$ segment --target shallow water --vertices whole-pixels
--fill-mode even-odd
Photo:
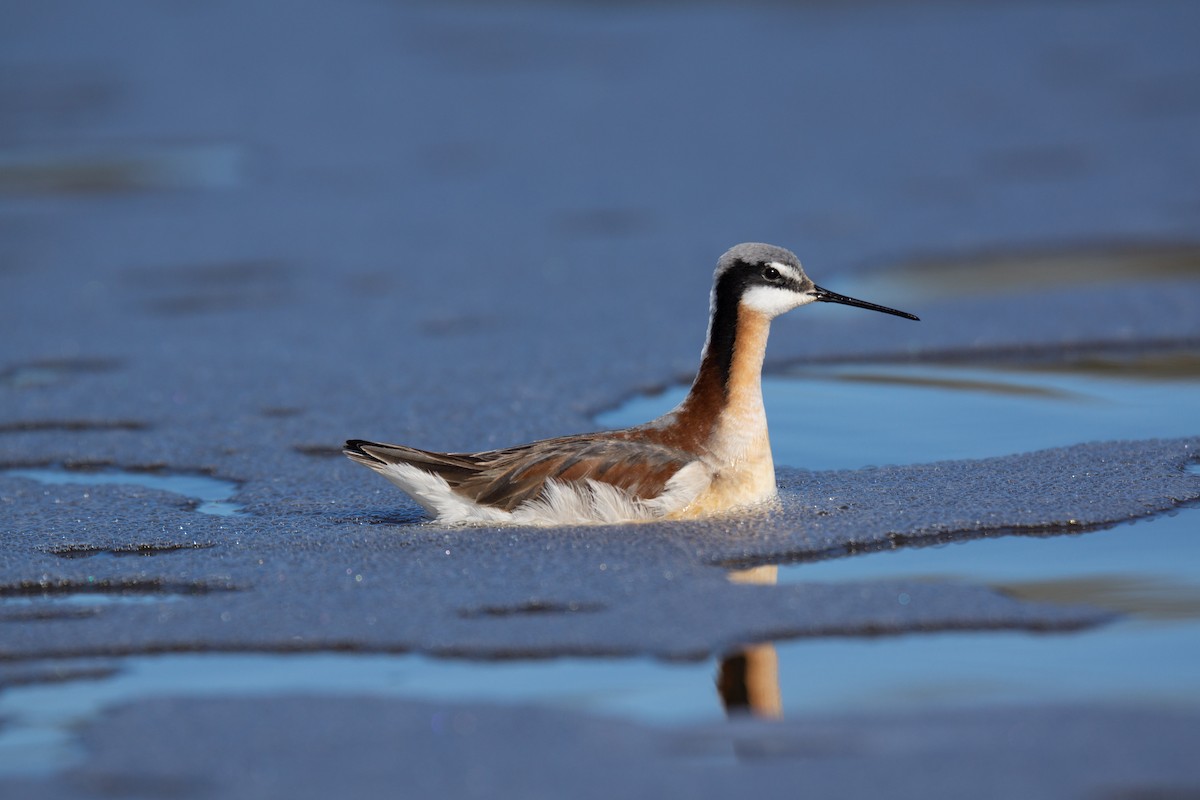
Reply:
[[[1174,706],[1200,704],[1194,669],[1200,653],[1200,508],[1084,534],[1043,537],[1008,536],[781,566],[772,578],[782,582],[916,579],[981,583],[1028,599],[1093,603],[1124,614],[1117,623],[1078,633],[960,632],[865,638],[818,638],[756,646],[745,652],[758,655],[786,717],[829,712],[1076,701]],[[777,462],[817,469],[995,455],[1096,439],[1188,435],[1200,432],[1193,409],[1200,407],[1200,372],[1186,359],[1171,368],[1131,362],[1067,369],[978,369],[920,366],[806,368],[796,376],[771,378],[765,389]],[[11,687],[0,694],[0,773],[58,769],[80,755],[71,728],[113,702],[154,695],[320,693],[371,694],[457,701],[529,702],[664,723],[721,718],[725,714],[715,684],[716,664],[661,663],[648,659],[563,659],[527,662],[443,661],[415,655],[210,655],[141,656],[117,661],[54,662],[59,669],[117,666],[116,674]],[[203,477],[41,470],[20,472],[38,480],[87,484],[130,482],[224,504],[237,486]],[[639,421],[673,405],[671,393],[630,403],[622,412]],[[628,424],[623,417],[607,414],[605,425]]]
[[[1200,433],[1200,365],[1182,358],[1173,370],[1159,362],[1095,362],[1094,368],[1014,369],[919,365],[860,365],[795,368],[786,376],[766,376],[763,390],[776,464],[817,470],[862,468],[866,466],[983,458],[1093,441],[1187,436]],[[597,419],[607,427],[624,427],[649,420],[673,408],[686,394],[686,387],[677,387],[659,395],[637,398]]]
[[[1087,602],[1151,619],[1200,615],[1200,510],[1188,508],[1173,514],[1085,533],[1039,536],[1010,535],[927,546],[914,546],[859,554],[849,557],[782,565],[777,575],[780,583],[811,581],[827,582],[901,578],[928,581],[954,581],[990,584],[1026,598]],[[1200,467],[1190,469],[1200,476]],[[1073,586],[1077,596],[1069,595]]]
[[[234,516],[243,513],[241,505],[229,501],[239,488],[235,483],[207,476],[181,473],[177,474],[113,469],[100,471],[57,468],[24,468],[5,470],[3,474],[35,480],[43,484],[92,486],[103,485],[132,485],[180,495],[199,501],[194,510],[201,513],[223,516]]]
[[[94,607],[110,605],[145,605],[176,601],[182,599],[181,595],[162,592],[144,593],[122,592],[91,592],[82,590],[77,592],[66,592],[54,594],[37,594],[0,597],[0,609],[16,607],[35,608],[44,610],[56,607]]]
[[[790,658],[803,660],[803,671],[822,676],[821,706],[874,707],[929,703],[1066,701],[1200,703],[1200,689],[1193,667],[1200,659],[1200,509],[1187,508],[1172,516],[1119,525],[1107,530],[1049,537],[1007,536],[933,546],[876,552],[847,558],[780,566],[779,583],[890,580],[953,581],[989,585],[1002,592],[1034,601],[1084,603],[1105,608],[1123,615],[1116,623],[1075,634],[955,633],[870,640],[835,640],[781,645],[782,682],[804,687]],[[787,708],[801,708],[813,701],[794,697]]]
[[[720,715],[713,689],[710,664],[660,664],[647,659],[571,659],[518,662],[441,661],[423,656],[320,654],[285,655],[251,654],[171,655],[127,658],[115,663],[90,661],[86,664],[120,663],[120,672],[107,678],[13,687],[0,694],[0,716],[8,722],[0,731],[0,774],[58,769],[81,755],[71,735],[72,726],[97,714],[102,707],[130,699],[169,695],[248,694],[258,695],[307,694],[381,695],[460,702],[470,700],[509,703],[528,702],[663,722]]]
[[[1136,576],[1149,591],[1149,597],[1109,605],[1127,616],[1113,624],[1075,633],[967,632],[803,639],[765,645],[778,659],[770,679],[781,696],[783,717],[857,710],[907,710],[979,705],[1078,702],[1200,706],[1194,667],[1200,657],[1200,509],[1187,509],[1174,516],[1098,532],[1049,538],[1009,537],[851,557],[779,568],[780,582],[891,579],[916,576],[923,580],[972,580],[1021,594],[1023,585],[1068,585],[1086,578]],[[721,719],[725,714],[715,683],[716,663],[664,663],[644,658],[483,662],[439,660],[420,655],[308,654],[191,654],[54,662],[61,669],[116,665],[116,675],[9,687],[0,696],[0,774],[58,769],[82,756],[72,734],[73,727],[114,703],[151,696],[225,694],[369,694],[454,702],[533,703],[664,724]],[[1060,601],[1097,601],[1095,594],[1073,595],[1068,591]],[[1047,599],[1044,592],[1032,591],[1032,599]]]

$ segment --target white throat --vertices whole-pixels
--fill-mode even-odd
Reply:
[[[772,319],[799,306],[812,302],[815,298],[809,295],[801,294],[786,288],[770,286],[756,286],[751,288],[742,295],[741,304],[746,308]]]

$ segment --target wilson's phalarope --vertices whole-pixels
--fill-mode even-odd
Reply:
[[[508,523],[542,525],[627,522],[663,518],[698,518],[762,504],[776,497],[776,482],[761,391],[761,373],[771,319],[812,301],[846,304],[917,320],[914,315],[826,291],[809,280],[795,255],[785,249],[757,242],[735,245],[720,258],[714,275],[708,331],[698,372],[687,397],[669,413],[638,427],[549,439],[506,449],[472,453],[438,453],[397,445],[350,439],[343,450],[349,458],[378,472],[406,492],[441,523]]]

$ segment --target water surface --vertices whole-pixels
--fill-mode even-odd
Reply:
[[[855,710],[920,709],[988,704],[1086,703],[1200,705],[1194,666],[1200,656],[1200,509],[1094,532],[1046,537],[1005,536],[929,547],[913,547],[782,566],[769,577],[780,582],[902,580],[966,581],[1032,600],[1092,603],[1123,614],[1117,623],[1076,633],[957,632],[864,638],[832,637],[760,644],[739,653],[758,662],[784,717]],[[765,391],[777,463],[821,469],[991,456],[1099,439],[1192,435],[1199,432],[1200,372],[1194,359],[1171,364],[1142,362],[1049,369],[968,368],[944,366],[857,366],[809,368],[766,380]],[[191,654],[126,658],[112,662],[118,671],[79,680],[9,687],[0,696],[0,772],[58,769],[80,755],[71,730],[109,704],[155,695],[314,693],[376,694],[432,700],[534,703],[663,723],[719,719],[725,714],[716,686],[717,664],[660,663],[649,659],[567,659],[500,663],[439,660],[417,655],[275,654]],[[55,470],[23,470],[9,473],[60,484],[132,483],[200,499],[204,513],[228,513],[235,484],[205,477]],[[602,420],[615,427],[649,419],[678,402],[682,389],[661,396],[636,400]]]
[[[199,501],[194,510],[201,513],[223,516],[235,516],[243,513],[241,505],[229,501],[239,488],[236,483],[203,475],[114,469],[98,470],[78,470],[62,468],[24,468],[5,470],[3,474],[35,480],[43,484],[92,486],[103,485],[132,485],[180,495]]]
[[[762,386],[776,464],[817,470],[983,458],[1100,440],[1168,438],[1200,434],[1200,363],[1182,358],[1174,370],[1156,360],[1149,364],[1109,362],[1054,369],[969,367],[940,365],[854,365],[797,367],[785,375],[765,376]],[[682,385],[659,395],[636,398],[597,419],[606,427],[624,427],[645,422],[673,408],[687,393]]]

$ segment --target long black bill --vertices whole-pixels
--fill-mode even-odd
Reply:
[[[817,301],[843,304],[885,313],[913,320],[919,321],[919,317],[909,313],[841,295],[824,289],[815,285],[808,293]]]

